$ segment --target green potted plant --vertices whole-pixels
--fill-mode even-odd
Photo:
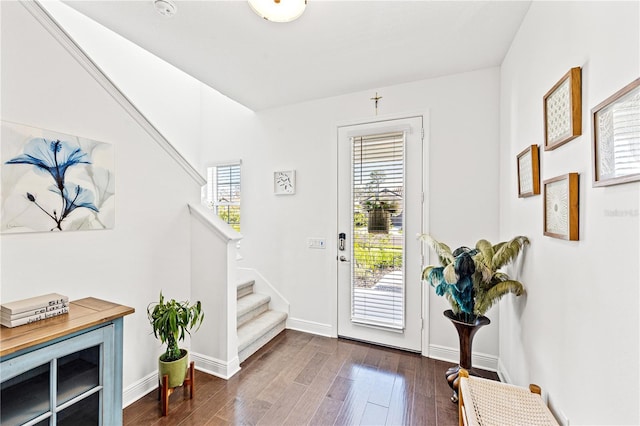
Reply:
[[[483,315],[505,294],[512,293],[518,296],[524,294],[524,286],[518,281],[512,279],[505,273],[498,270],[516,258],[525,246],[529,244],[528,238],[521,236],[494,245],[486,240],[479,240],[474,249],[461,247],[452,252],[448,245],[437,241],[429,235],[419,235],[439,256],[441,266],[432,265],[425,267],[422,273],[422,280],[434,287],[437,295],[446,297],[452,308],[443,313],[453,324],[458,332],[460,347],[460,363],[445,373],[450,386],[454,389],[453,401],[457,402],[457,382],[459,369],[463,368],[474,374],[471,361],[473,337],[479,328],[490,323],[489,319]]]
[[[164,375],[169,375],[169,387],[174,388],[183,384],[188,366],[188,351],[178,347],[178,342],[183,341],[185,337],[195,327],[196,332],[205,317],[200,300],[193,304],[186,302],[179,302],[173,299],[166,300],[161,291],[159,301],[151,303],[147,308],[148,317],[153,329],[154,336],[167,346],[166,350],[159,358],[159,378],[161,382]]]

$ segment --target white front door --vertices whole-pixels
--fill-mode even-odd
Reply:
[[[338,335],[344,337],[415,351],[421,351],[422,335],[422,285],[420,279],[421,272],[422,246],[415,236],[422,231],[423,183],[423,116],[384,120],[338,128],[338,322]]]

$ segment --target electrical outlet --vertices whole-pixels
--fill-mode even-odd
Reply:
[[[326,239],[322,238],[308,238],[307,242],[308,248],[317,249],[325,249],[326,247]]]

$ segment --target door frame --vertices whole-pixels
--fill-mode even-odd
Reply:
[[[422,205],[422,229],[424,233],[429,233],[430,189],[429,170],[430,148],[430,109],[417,110],[400,113],[371,116],[362,118],[334,122],[335,136],[332,150],[334,155],[334,178],[335,186],[334,199],[335,212],[332,241],[334,241],[333,250],[336,260],[333,264],[334,288],[333,307],[334,315],[332,336],[338,338],[338,296],[339,292],[338,265],[337,259],[339,255],[337,247],[338,219],[338,205],[337,201],[338,193],[338,154],[339,132],[341,127],[370,124],[392,120],[398,120],[418,117],[422,117],[424,136],[423,134],[422,165],[422,179],[424,198]],[[430,301],[430,289],[423,287],[421,306],[421,312],[423,321],[422,328],[421,356],[428,356],[430,341],[430,311],[429,307]],[[430,252],[424,246],[422,262],[423,267],[429,263]]]

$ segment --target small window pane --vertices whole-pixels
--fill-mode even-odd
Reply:
[[[2,383],[0,397],[0,424],[22,424],[36,418],[50,410],[49,395],[50,364],[47,363],[26,372]]]
[[[81,351],[70,354],[58,360],[58,366],[57,401],[58,405],[62,404],[99,385],[100,346],[95,346]]]
[[[207,175],[208,179],[206,195],[206,199],[208,206],[214,210],[219,217],[232,226],[235,230],[240,231],[240,210],[241,188],[241,181],[240,164],[228,164],[230,165],[218,166],[209,168]]]
[[[64,409],[57,414],[57,425],[60,426],[74,426],[78,425],[87,426],[98,426],[100,423],[100,398],[101,390]]]

